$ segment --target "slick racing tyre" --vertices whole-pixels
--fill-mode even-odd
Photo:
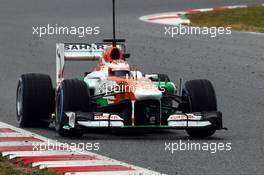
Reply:
[[[23,74],[19,79],[17,87],[16,102],[16,106],[17,120],[20,127],[46,127],[49,125],[49,121],[54,108],[54,92],[51,79],[48,75],[38,74]]]
[[[217,102],[214,88],[212,84],[209,80],[190,80],[192,81],[188,81],[185,83],[185,87],[183,90],[183,96],[187,97],[189,100],[189,105],[187,106],[186,107],[184,112],[188,113],[189,112],[194,112],[213,111],[217,111]],[[217,128],[191,128],[193,129],[188,129],[186,130],[188,134],[192,137],[207,137],[211,136],[215,133],[216,129]]]
[[[90,109],[90,97],[88,87],[84,81],[78,80],[64,80],[61,84],[57,94],[56,115],[56,129],[59,134],[63,137],[81,137],[83,134],[82,130],[80,129],[73,128],[69,129],[65,129],[64,126],[68,124],[67,123],[68,119],[65,113],[65,111],[76,112],[88,112]]]

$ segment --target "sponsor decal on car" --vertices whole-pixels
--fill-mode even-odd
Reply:
[[[197,115],[191,114],[173,114],[175,115],[171,115],[168,120],[188,120],[186,119],[195,120],[200,120],[201,118],[202,117]]]
[[[109,120],[109,116],[110,116],[110,120],[123,120],[117,115],[103,114],[105,115],[102,115],[94,116],[94,120]]]

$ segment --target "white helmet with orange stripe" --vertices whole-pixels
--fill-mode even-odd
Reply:
[[[108,69],[108,76],[114,76],[121,77],[130,76],[130,67],[128,63],[126,61],[122,60],[114,60],[109,64]]]

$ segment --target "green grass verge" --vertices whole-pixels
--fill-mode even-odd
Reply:
[[[264,33],[264,7],[262,6],[253,6],[251,7],[246,8],[228,9],[223,9],[215,11],[190,14],[186,15],[188,19],[192,20],[191,21],[191,25],[193,26],[206,27],[232,27],[232,30],[240,31],[244,31],[259,32]]]
[[[0,175],[56,175],[58,174],[45,170],[39,170],[35,168],[22,166],[22,164],[11,161],[4,158],[0,157]]]

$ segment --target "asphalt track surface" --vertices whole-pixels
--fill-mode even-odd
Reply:
[[[180,174],[186,175],[201,174],[209,175],[214,174],[228,175],[239,174],[263,174],[264,170],[263,164],[264,124],[263,108],[264,80],[264,36],[238,32],[233,32],[231,36],[222,36],[215,39],[205,36],[178,36],[172,39],[164,35],[164,25],[150,24],[139,21],[138,17],[149,14],[171,11],[178,11],[193,8],[215,7],[225,5],[251,4],[264,2],[260,0],[224,0],[220,1],[202,0],[159,0],[147,0],[143,1],[137,0],[121,0],[117,5],[117,34],[119,38],[126,38],[129,51],[132,55],[129,63],[138,65],[145,72],[160,72],[169,74],[175,82],[181,77],[185,79],[208,78],[214,83],[218,97],[219,109],[224,113],[224,125],[230,129],[226,131],[218,131],[213,138],[205,140],[189,140],[197,143],[232,142],[232,150],[227,152],[218,152],[214,154],[200,151],[178,151],[173,154],[165,151],[164,142],[176,142],[183,141],[188,142],[188,137],[184,131],[168,131],[140,134],[128,134],[120,135],[103,132],[94,132],[86,134],[83,139],[63,139],[52,129],[27,129],[47,137],[64,142],[100,142],[100,149],[98,153],[123,161],[171,175]],[[111,5],[109,0],[27,0],[13,0],[11,1],[1,1],[0,12],[0,105],[0,120],[16,126],[15,103],[15,96],[17,81],[20,74],[30,72],[37,72],[50,74],[54,81],[55,69],[55,42],[96,42],[102,39],[111,37]],[[101,26],[101,34],[97,36],[88,36],[84,38],[79,38],[75,36],[52,36],[40,38],[32,35],[32,26],[48,25],[48,24]],[[69,77],[91,70],[94,65],[92,62],[84,65],[72,64],[66,68]]]

